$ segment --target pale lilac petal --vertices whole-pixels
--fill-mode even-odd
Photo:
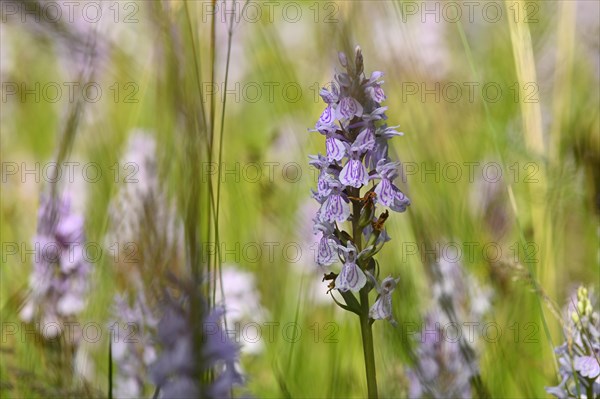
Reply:
[[[334,117],[334,113],[333,109],[331,105],[328,105],[321,115],[318,122],[324,125],[329,125],[333,123],[335,119]]]
[[[600,365],[597,359],[593,356],[579,356],[574,358],[574,367],[582,376],[590,378],[596,378],[600,373]]]
[[[326,148],[327,158],[330,162],[342,160],[345,154],[346,150],[344,143],[340,140],[329,136],[326,140]]]
[[[397,212],[404,212],[410,204],[410,200],[394,185],[387,179],[382,179],[376,187],[374,191],[377,197],[376,198],[377,203],[380,203],[385,206]]]
[[[366,276],[356,263],[345,263],[340,273],[335,281],[335,287],[340,291],[349,291],[357,292],[366,284],[367,280]]]
[[[322,88],[319,93],[324,102],[328,104],[332,104],[337,102],[339,97],[339,90],[338,90],[336,85],[332,83],[331,91],[327,90],[326,88]]]
[[[383,90],[380,85],[376,84],[372,86],[367,88],[366,91],[370,98],[374,101],[378,103],[379,103],[383,102],[386,98],[385,94]]]
[[[392,184],[392,187],[394,191],[394,200],[393,205],[389,207],[394,211],[399,212],[404,212],[408,206],[410,206],[411,203],[408,197],[407,197],[396,187]]]
[[[374,191],[376,195],[376,202],[381,204],[387,207],[392,207],[394,199],[394,195],[391,182],[386,179],[382,179],[376,187]]]
[[[379,297],[370,309],[369,312],[369,317],[375,320],[388,319],[392,319],[392,300],[390,294],[383,294],[379,296]]]
[[[340,173],[340,182],[345,185],[354,187],[359,188],[368,183],[368,172],[365,167],[360,160],[356,159],[350,159],[346,164]]]
[[[374,131],[372,127],[368,127],[363,129],[357,137],[353,145],[362,152],[371,151],[375,148],[375,138]]]
[[[317,191],[319,195],[325,196],[328,194],[329,190],[329,186],[328,175],[322,171],[321,172],[318,180],[317,187],[318,191]]]
[[[349,203],[344,200],[341,195],[331,194],[325,201],[323,205],[323,210],[320,215],[322,221],[331,222],[343,222],[347,220],[350,214],[350,208]]]
[[[336,242],[333,239],[323,236],[319,242],[318,246],[317,259],[317,263],[321,266],[326,266],[330,265],[334,263],[336,259],[336,252],[335,250],[337,246]]]
[[[339,103],[336,111],[337,115],[336,115],[338,119],[351,119],[355,116],[361,116],[363,112],[363,107],[358,101],[351,97],[343,97]]]

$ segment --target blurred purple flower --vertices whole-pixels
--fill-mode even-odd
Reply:
[[[71,198],[68,192],[54,198],[48,195],[42,197],[38,214],[38,221],[37,232],[34,238],[35,255],[33,267],[29,283],[31,293],[20,314],[22,319],[27,322],[37,319],[42,321],[40,328],[45,332],[52,334],[58,334],[60,330],[43,328],[49,323],[65,321],[78,314],[84,309],[91,266],[84,258],[82,249],[85,243],[84,220],[82,216],[73,212],[71,208]]]
[[[158,324],[158,339],[163,348],[157,360],[151,367],[151,380],[160,388],[161,398],[222,398],[231,397],[231,390],[234,385],[242,383],[242,377],[235,369],[235,363],[239,356],[239,349],[229,338],[222,327],[223,310],[216,309],[211,311],[204,305],[200,305],[203,314],[194,315],[190,311],[191,306],[188,300],[182,301],[168,296],[165,300],[163,317]]]
[[[479,377],[476,342],[466,341],[463,332],[459,332],[460,340],[450,339],[446,336],[449,325],[461,326],[466,321],[480,320],[489,307],[489,298],[491,294],[488,288],[481,285],[467,274],[460,263],[447,261],[442,257],[434,267],[434,283],[432,289],[435,302],[424,318],[425,324],[417,344],[415,367],[407,372],[409,378],[411,398],[430,396],[435,398],[458,397],[471,397],[471,379]]]

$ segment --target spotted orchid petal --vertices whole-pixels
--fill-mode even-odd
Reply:
[[[392,300],[391,295],[387,294],[383,294],[379,296],[379,297],[370,309],[369,312],[369,317],[374,320],[389,319],[392,317]]]
[[[395,325],[395,321],[392,314],[392,294],[399,280],[389,276],[382,281],[381,285],[376,284],[376,288],[380,295],[369,311],[369,317],[375,320],[385,319],[388,320]]]
[[[345,185],[354,187],[359,188],[368,183],[369,177],[367,169],[359,159],[350,159],[343,168],[340,174],[340,182]]]
[[[361,116],[363,112],[363,106],[355,99],[351,97],[343,97],[340,101],[336,110],[336,115],[338,119],[347,119],[347,120],[351,119],[355,116]]]
[[[326,148],[327,158],[330,162],[337,161],[341,161],[346,153],[346,148],[344,144],[341,140],[331,137],[326,138]]]
[[[592,356],[579,356],[574,358],[574,367],[582,376],[593,379],[600,375],[600,365],[596,357]]]
[[[328,105],[321,115],[318,122],[321,124],[325,125],[329,125],[333,123],[335,121],[335,117],[333,107],[330,105]]]
[[[380,85],[378,84],[374,84],[373,86],[367,87],[366,92],[372,100],[378,103],[385,101],[386,97],[384,92]]]
[[[339,98],[339,89],[338,89],[336,84],[332,84],[331,86],[331,90],[329,90],[323,87],[320,91],[319,93],[324,102],[328,104],[336,104]]]
[[[340,273],[337,277],[335,281],[335,287],[340,291],[345,292],[349,290],[355,292],[359,291],[367,282],[367,278],[363,271],[359,268],[357,264],[353,262],[349,262],[344,264]]]
[[[336,253],[337,244],[334,240],[324,235],[320,240],[318,245],[317,252],[317,263],[321,266],[328,266],[334,263],[336,259],[337,251]]]
[[[354,147],[361,152],[372,151],[375,146],[375,136],[373,127],[369,126],[361,131],[353,144],[353,148]]]
[[[404,212],[410,204],[410,200],[393,184],[387,179],[382,179],[379,184],[375,187],[376,201],[389,208],[397,212]]]
[[[343,198],[341,194],[330,194],[325,201],[322,206],[320,213],[321,220],[327,222],[343,222],[347,220],[350,214],[350,208],[349,204],[345,198]]]

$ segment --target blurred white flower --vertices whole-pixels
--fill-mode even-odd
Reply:
[[[236,343],[240,344],[243,353],[252,354],[258,354],[262,352],[264,348],[263,340],[245,339],[244,335],[245,327],[253,323],[260,325],[267,320],[268,312],[261,304],[260,292],[257,290],[255,277],[253,273],[242,270],[237,266],[232,264],[226,264],[222,266],[222,281],[224,292],[224,299],[219,288],[217,291],[216,303],[225,305],[225,317],[227,324],[228,330],[237,332]]]

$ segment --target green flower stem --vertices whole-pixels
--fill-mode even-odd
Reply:
[[[369,320],[369,300],[368,296],[369,286],[369,281],[360,291],[360,321],[363,350],[368,391],[368,398],[375,399],[378,397],[376,375],[372,329]],[[352,223],[353,233],[353,241],[359,253],[362,249],[362,232],[359,224],[361,205],[359,201],[353,200],[353,207]],[[352,195],[356,198],[360,198],[360,189],[353,189]]]
[[[376,377],[376,373],[373,342],[373,336],[368,314],[369,306],[368,292],[365,286],[360,292],[361,312],[360,319],[363,349],[368,390],[368,397],[372,399],[378,397]]]

